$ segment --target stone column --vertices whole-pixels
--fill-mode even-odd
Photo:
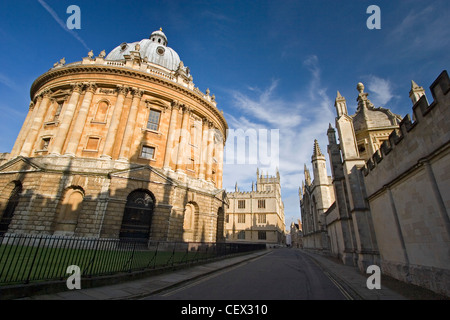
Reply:
[[[132,90],[133,94],[133,98],[132,103],[128,117],[126,127],[125,129],[121,147],[119,156],[119,160],[124,161],[129,161],[131,155],[129,154],[132,142],[132,139],[135,127],[140,102],[144,92],[141,90],[133,88]]]
[[[178,151],[176,165],[176,171],[179,172],[184,172],[186,167],[186,154],[187,138],[190,112],[189,108],[185,107],[183,107],[183,115],[181,133],[181,140],[179,143],[178,147]]]
[[[177,101],[173,101],[171,105],[171,115],[167,140],[166,148],[163,168],[166,170],[170,169],[170,163],[172,159],[177,159],[177,155],[173,158],[173,152],[178,149],[173,147],[174,139],[179,142],[179,135],[175,134],[177,133],[177,119],[179,113],[180,105]]]
[[[77,115],[76,119],[66,151],[65,153],[66,155],[75,156],[77,150],[80,142],[81,137],[86,121],[91,103],[95,92],[97,88],[96,84],[90,82],[87,87],[85,95],[79,111]]]
[[[202,140],[201,144],[200,161],[200,168],[199,179],[205,179],[205,175],[207,158],[208,135],[208,121],[205,117],[202,120]]]
[[[63,116],[58,130],[50,151],[51,154],[60,155],[62,151],[70,126],[82,90],[83,85],[80,83],[72,84],[73,88],[72,94],[70,98]]]
[[[45,114],[46,113],[50,95],[51,94],[50,90],[45,90],[43,93],[43,97],[34,115],[31,125],[20,154],[22,156],[27,157],[31,155],[32,149],[35,143],[40,129],[43,123]]]
[[[18,155],[24,143],[26,138],[28,135],[29,128],[31,125],[32,119],[34,118],[33,115],[39,106],[41,99],[42,98],[38,98],[37,106],[33,101],[30,102],[29,109],[27,116],[20,131],[15,143],[11,152],[11,159]]]
[[[206,180],[210,182],[212,182],[213,181],[212,176],[212,166],[213,158],[214,138],[214,130],[213,123],[209,121],[208,126],[208,143],[207,148],[206,169]]]
[[[108,159],[112,159],[112,154],[114,146],[116,136],[123,108],[124,101],[129,89],[128,87],[124,87],[120,86],[118,89],[118,95],[112,116],[111,121],[107,135],[103,151],[101,158]]]
[[[216,173],[217,179],[217,183],[216,185],[218,189],[222,189],[223,183],[222,177],[223,173],[223,164],[224,146],[225,140],[223,136],[221,134],[221,138],[219,142],[218,143],[218,154],[217,159],[218,163],[217,168],[217,175]]]

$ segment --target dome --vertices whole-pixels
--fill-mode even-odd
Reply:
[[[149,39],[144,39],[138,42],[128,43],[123,43],[114,49],[106,56],[106,60],[125,60],[124,55],[129,55],[131,51],[136,51],[136,45],[139,45],[138,50],[143,59],[147,58],[148,62],[156,64],[173,71],[177,70],[181,61],[179,56],[175,50],[167,46],[167,38],[161,29],[152,33]]]

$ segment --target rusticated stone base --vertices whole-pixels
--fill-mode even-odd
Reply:
[[[168,177],[167,172],[143,165],[126,164],[108,160],[59,157],[26,158],[18,157],[0,166],[0,212],[4,211],[8,204],[11,193],[16,185],[21,185],[22,191],[7,232],[12,233],[42,234],[51,235],[56,234],[69,236],[86,237],[118,238],[128,197],[134,190],[146,190],[152,194],[154,201],[150,231],[150,240],[183,241],[184,233],[190,234],[190,241],[214,242],[223,240],[223,234],[218,233],[217,221],[223,221],[223,209],[226,193],[213,187],[206,182],[192,181],[181,182]],[[63,201],[68,190],[78,190],[84,195],[78,209],[76,218],[62,223],[60,215],[63,211]],[[188,231],[185,227],[185,208],[189,203],[196,209]]]

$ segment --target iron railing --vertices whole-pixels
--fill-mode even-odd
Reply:
[[[265,244],[233,243],[166,242],[158,241],[144,241],[136,239],[118,239],[84,238],[38,235],[2,235],[0,239],[0,286],[18,284],[62,280],[68,277],[67,268],[73,264],[79,267],[83,278],[88,278],[119,273],[165,268],[177,265],[189,264],[224,256],[251,251],[265,249]]]

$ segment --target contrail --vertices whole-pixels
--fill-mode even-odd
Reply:
[[[68,29],[65,23],[61,20],[53,9],[43,0],[38,0],[38,1],[51,15],[54,19],[63,29],[69,33],[75,38],[89,51],[90,51],[90,49],[87,45],[82,38],[80,38],[78,34],[73,30]]]

